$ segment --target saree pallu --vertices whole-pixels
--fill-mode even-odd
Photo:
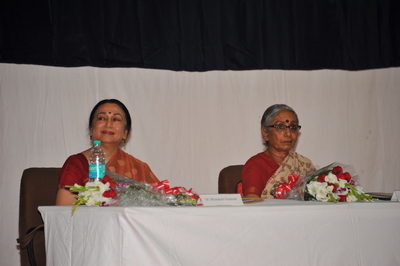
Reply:
[[[147,183],[160,182],[151,170],[149,166],[145,163],[125,152],[119,149],[110,159],[107,163],[106,168],[110,171],[122,175],[140,182],[145,182]]]
[[[271,188],[276,184],[288,182],[288,178],[289,174],[293,174],[297,175],[301,178],[306,176],[312,172],[316,170],[310,159],[307,158],[295,152],[291,151],[276,171],[268,180],[264,189],[261,194],[261,198],[275,198],[270,194]]]

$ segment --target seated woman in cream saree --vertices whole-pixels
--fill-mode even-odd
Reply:
[[[261,132],[264,140],[267,147],[265,151],[250,158],[246,163],[242,171],[242,188],[244,197],[249,197],[274,198],[270,194],[271,188],[276,184],[288,181],[289,174],[295,174],[302,178],[315,170],[311,160],[293,151],[301,126],[298,123],[298,118],[293,109],[286,105],[281,104],[277,104],[268,108],[264,113],[261,123]]]
[[[287,182],[289,174],[295,174],[302,178],[315,170],[315,168],[309,159],[295,152],[291,151],[280,165],[276,163],[273,159],[264,153],[259,153],[248,160],[243,169],[242,175],[243,189],[243,195],[253,194],[258,195],[262,198],[274,198],[270,193],[272,187],[276,184]]]

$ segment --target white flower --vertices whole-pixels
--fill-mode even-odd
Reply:
[[[345,180],[343,179],[341,179],[337,181],[338,187],[343,188],[345,188],[345,184],[349,183]]]
[[[93,197],[89,197],[91,198],[88,198],[87,203],[86,201],[85,205],[90,206],[95,206],[96,204],[96,202]]]
[[[348,194],[346,200],[348,202],[356,202],[358,200],[354,195],[350,194]]]
[[[332,195],[335,199],[339,201],[340,199],[340,198],[337,194],[333,193],[332,194]]]
[[[349,189],[347,188],[343,189],[338,190],[338,195],[348,195],[349,191]]]
[[[328,194],[331,193],[332,193],[333,186],[328,186],[324,185],[326,186],[320,186],[317,188],[317,192],[316,196],[315,196],[318,201],[322,201],[324,202],[328,201],[329,197]],[[320,183],[322,184],[327,183],[323,182],[325,183]]]
[[[313,181],[308,184],[307,185],[307,189],[310,194],[316,198],[316,200],[325,202],[329,200],[329,195],[327,194],[331,194],[333,189],[333,186],[328,186],[328,183],[326,182],[321,182]]]
[[[85,197],[87,197],[87,200],[86,205],[88,206],[92,206],[102,204],[100,203],[104,201],[104,197],[102,195],[103,193],[99,191],[89,190],[88,193],[85,194]]]
[[[105,184],[101,182],[99,182],[96,184],[97,188],[98,186],[102,195],[104,192],[109,190],[109,188],[110,184],[108,182]]]
[[[307,187],[308,193],[315,197],[315,196],[317,193],[318,188],[321,186],[322,186],[323,183],[317,182],[318,181],[313,181],[308,184],[307,183]]]
[[[325,177],[325,181],[329,183],[337,183],[338,181],[337,176],[335,175],[331,172]]]
[[[107,205],[111,204],[113,201],[113,200],[114,199],[110,198],[103,197],[102,203],[103,202]]]
[[[103,203],[108,204],[110,204],[112,199],[104,197],[103,198],[103,193],[106,191],[110,190],[110,182],[105,184],[99,181],[95,181],[93,182],[87,182],[86,185],[86,191],[79,193],[79,196],[83,197],[83,202],[85,202],[85,205],[89,206],[93,206],[100,205]]]

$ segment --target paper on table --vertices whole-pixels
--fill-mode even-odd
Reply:
[[[392,194],[394,193],[390,193],[376,192],[368,192],[366,193],[370,195],[374,198],[380,200],[391,200]]]

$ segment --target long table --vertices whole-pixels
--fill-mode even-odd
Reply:
[[[306,202],[287,200],[267,200],[263,202],[236,206],[192,207],[94,207],[80,206],[72,217],[70,206],[48,206],[39,208],[45,224],[45,232],[47,265],[212,265],[396,265],[400,265],[400,202],[380,201],[372,203],[336,203]]]

